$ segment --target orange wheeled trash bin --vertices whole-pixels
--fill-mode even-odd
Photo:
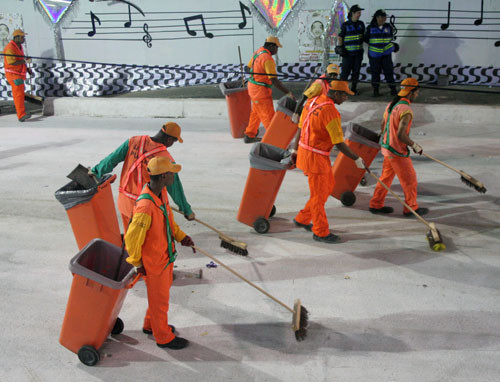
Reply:
[[[283,149],[287,149],[290,143],[296,134],[298,128],[298,124],[292,122],[292,118],[296,105],[296,101],[291,98],[284,96],[279,100],[276,112],[266,132],[263,137],[261,142],[269,144]]]
[[[100,238],[121,247],[122,240],[112,192],[111,185],[116,178],[116,175],[108,175],[102,177],[100,183],[96,186],[86,189],[74,181],[67,184],[55,192],[55,197],[65,207],[79,249],[81,249],[89,243],[93,238]]]
[[[356,200],[354,191],[364,176],[365,170],[357,167],[354,161],[343,154],[339,152],[332,168],[334,180],[334,187],[331,195],[341,201],[343,205],[350,206],[354,204]],[[380,150],[379,135],[371,130],[355,123],[349,123],[346,128],[345,135],[345,142],[353,152],[363,159],[368,168]]]
[[[75,256],[71,259],[69,267],[73,275],[73,279],[60,336],[59,342],[65,347],[77,354],[81,362],[89,366],[95,365],[100,359],[98,350],[110,334],[120,334],[125,326],[118,316],[127,292],[138,280],[140,276],[136,274],[134,267],[125,261],[128,254],[121,248],[100,239],[94,239]]]
[[[248,92],[247,87],[242,87],[241,81],[232,81],[230,82],[220,83],[220,89],[226,99],[231,133],[233,138],[243,138],[245,130],[249,121],[251,109],[251,101]]]
[[[257,233],[265,233],[269,230],[270,226],[268,219],[276,214],[276,208],[274,202],[284,177],[286,170],[292,167],[291,153],[280,148],[260,142],[254,144],[249,154],[250,160],[250,168],[247,180],[237,216],[237,220],[254,228]]]

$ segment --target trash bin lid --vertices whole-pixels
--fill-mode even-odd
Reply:
[[[345,134],[345,139],[348,140],[363,144],[367,146],[375,148],[380,149],[379,139],[379,135],[373,131],[358,124],[353,122],[348,122]]]
[[[286,114],[291,117],[293,114],[295,110],[297,103],[297,101],[285,95],[278,101],[277,110],[282,112]]]
[[[98,187],[102,184],[109,180],[109,179],[115,175],[109,174],[105,174],[100,180],[99,184],[87,189],[73,180],[62,187],[55,192],[55,197],[64,207],[66,211],[80,204],[89,202],[98,191]]]
[[[219,87],[223,95],[225,96],[229,95],[243,91],[247,91],[247,87],[246,86],[242,86],[242,82],[240,81],[229,81],[227,82],[221,83],[220,82]]]
[[[122,248],[101,239],[93,239],[70,260],[69,268],[71,272],[100,283],[105,286],[114,289],[122,289],[132,280],[135,274],[135,270],[133,266],[125,261],[129,254],[125,250],[122,257]],[[119,266],[118,281],[114,279],[118,268]]]
[[[249,154],[250,164],[251,167],[261,170],[284,170],[288,169],[292,166],[291,159],[291,153],[284,149],[269,144],[258,142],[253,145]]]

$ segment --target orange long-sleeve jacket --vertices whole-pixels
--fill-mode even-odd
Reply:
[[[163,188],[160,199],[153,193],[147,184],[139,197],[134,208],[132,221],[129,226],[125,236],[125,242],[129,257],[125,260],[136,267],[144,266],[148,274],[159,275],[163,269],[171,263],[175,261],[176,255],[175,241],[179,242],[183,240],[186,235],[179,227],[175,221],[169,204],[166,190]]]

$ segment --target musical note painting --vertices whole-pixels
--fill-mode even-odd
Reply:
[[[92,37],[92,41],[142,41],[151,49],[153,41],[170,41],[175,40],[206,39],[241,36],[253,36],[253,25],[252,12],[249,7],[240,1],[232,1],[233,9],[202,11],[178,12],[155,10],[143,10],[131,1],[120,0],[108,3],[114,6],[114,12],[105,12],[91,11],[72,21],[71,25],[63,28],[65,34],[62,40],[85,40]]]
[[[500,30],[500,11],[490,9],[486,5],[484,0],[476,0],[467,2],[467,8],[462,1],[459,6],[456,1],[446,1],[446,8],[439,6],[414,8],[414,6],[406,8],[387,8],[386,11],[391,15],[391,19],[394,20],[400,30],[406,38],[417,38],[469,40],[483,40],[488,41],[491,45],[493,39],[493,46],[496,47],[500,46],[500,41],[498,38]]]

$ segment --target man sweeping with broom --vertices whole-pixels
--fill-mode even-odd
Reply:
[[[138,272],[147,275],[146,282],[148,301],[148,307],[144,321],[143,332],[154,336],[158,347],[176,350],[184,348],[190,344],[188,340],[174,335],[175,327],[168,325],[169,293],[173,278],[173,267],[177,254],[174,241],[180,242],[184,246],[194,247],[194,241],[180,229],[174,220],[165,188],[173,184],[176,175],[181,169],[181,165],[172,163],[167,157],[155,157],[146,165],[150,180],[144,187],[135,204],[133,211],[133,217],[125,236],[125,243],[129,256],[126,261],[138,268]]]
[[[419,207],[417,201],[417,177],[409,153],[408,146],[417,154],[422,155],[423,151],[422,147],[411,139],[409,135],[413,118],[413,112],[409,104],[415,101],[419,94],[419,84],[416,79],[409,77],[402,81],[402,88],[387,107],[385,111],[381,126],[381,149],[384,159],[380,181],[390,187],[395,176],[397,175],[405,196],[405,202],[419,215],[427,214],[429,210],[423,207]],[[393,212],[393,207],[383,206],[388,190],[377,182],[368,210],[374,214],[387,214]],[[403,215],[407,217],[415,216],[405,205]]]
[[[357,156],[345,143],[341,126],[341,117],[335,106],[343,103],[347,98],[348,94],[353,95],[346,81],[333,80],[330,85],[330,89],[327,95],[322,95],[309,99],[305,106],[301,116],[301,128],[297,134],[301,138],[295,140],[295,148],[298,148],[296,159],[296,166],[301,169],[308,178],[310,193],[310,198],[306,205],[296,216],[294,220],[295,225],[313,232],[313,239],[322,242],[332,244],[341,240],[338,236],[330,232],[329,225],[324,206],[333,189],[334,183],[330,158],[330,152],[334,145],[345,155],[355,161],[358,168],[365,169],[365,164],[362,158]]]
[[[178,141],[182,144],[181,131],[180,126],[174,122],[168,122],[162,126],[161,130],[155,136],[135,136],[130,138],[98,164],[92,168],[91,173],[95,175],[99,178],[113,170],[120,162],[124,162],[121,174],[119,191],[118,204],[124,226],[126,232],[133,211],[135,201],[141,192],[144,185],[149,181],[149,177],[146,167],[146,163],[154,156],[163,156],[175,163],[173,158],[167,149]],[[186,199],[182,185],[178,174],[175,174],[173,183],[167,187],[169,194],[177,205],[187,220],[195,220],[195,215]]]

